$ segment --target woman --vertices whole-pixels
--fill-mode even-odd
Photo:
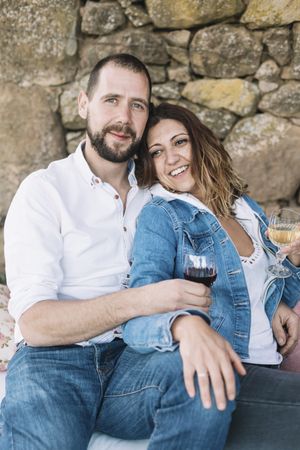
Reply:
[[[248,373],[243,380],[249,380],[253,373],[258,374],[251,386],[255,386],[254,397],[263,398],[263,380],[284,379],[286,386],[291,387],[295,381],[299,390],[299,382],[293,374],[274,371],[282,361],[272,330],[272,320],[278,305],[282,301],[292,308],[300,298],[300,247],[298,241],[286,248],[288,259],[284,262],[292,270],[292,276],[285,280],[267,276],[267,267],[273,262],[276,249],[266,236],[267,220],[261,208],[246,195],[246,188],[232,167],[230,156],[208,128],[203,125],[194,114],[182,107],[169,104],[160,104],[149,119],[145,145],[140,158],[140,176],[144,185],[152,187],[153,200],[145,206],[139,218],[133,251],[133,260],[130,285],[135,287],[165,279],[183,278],[183,267],[184,255],[188,253],[206,255],[214,254],[217,262],[217,278],[211,289],[212,303],[209,312],[211,322],[210,326],[193,311],[181,311],[174,317],[165,314],[166,322],[159,316],[137,318],[128,322],[124,328],[124,340],[139,352],[175,350],[178,345],[183,364],[183,375],[187,391],[192,398],[195,394],[194,374],[197,374],[203,408],[217,407],[220,411],[225,409],[227,400],[234,400],[235,394],[233,367],[238,375],[246,374],[240,360],[244,363]],[[294,401],[288,397],[287,403]]]

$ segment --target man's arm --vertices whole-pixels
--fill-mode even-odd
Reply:
[[[272,323],[272,327],[275,338],[278,343],[280,347],[280,354],[285,355],[293,350],[297,343],[299,338],[299,332],[300,320],[297,314],[283,302],[280,303],[274,315]]]
[[[163,280],[171,280],[176,272],[175,265],[177,254],[177,237],[169,213],[163,208],[155,204],[148,203],[143,209],[139,217],[132,251],[133,261],[131,268],[130,286],[134,288],[145,287],[154,283],[163,283]],[[185,292],[198,299],[193,308],[184,306],[177,313],[157,314],[150,317],[138,317],[125,323],[123,329],[123,340],[131,347],[137,351],[143,353],[153,351],[172,351],[178,346],[172,341],[171,326],[176,316],[181,315],[199,314],[209,321],[207,314],[211,302],[210,291],[205,285],[185,280],[180,280]],[[164,304],[164,297],[162,296],[160,301]],[[153,302],[157,301],[153,296]],[[169,309],[172,313],[175,309]]]
[[[194,289],[191,289],[191,284],[185,280],[176,279],[159,282],[142,287],[129,289],[87,300],[48,300],[37,302],[22,314],[18,322],[23,336],[27,343],[34,346],[42,346],[65,345],[87,340],[111,329],[137,316],[146,316],[158,313],[162,313],[184,309],[197,309],[208,301],[203,293],[203,289],[194,283]]]

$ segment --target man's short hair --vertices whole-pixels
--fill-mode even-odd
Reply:
[[[96,87],[101,69],[108,64],[112,63],[117,66],[121,67],[126,68],[131,71],[137,73],[144,73],[148,81],[149,87],[149,103],[151,96],[152,84],[149,72],[144,63],[134,56],[130,54],[122,53],[111,55],[98,61],[92,70],[88,81],[87,92],[88,97],[92,98]]]

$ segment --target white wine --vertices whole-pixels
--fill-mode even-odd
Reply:
[[[296,239],[296,231],[294,226],[291,227],[287,225],[277,225],[268,228],[269,236],[270,239],[273,244],[279,247],[284,247],[282,246],[288,245]]]
[[[296,240],[300,239],[300,226],[298,225],[297,229],[295,231],[295,235],[294,240],[298,239]]]
[[[270,276],[275,276],[279,278],[286,278],[292,275],[292,271],[283,265],[283,261],[287,255],[281,252],[282,247],[290,245],[294,240],[299,239],[300,221],[300,214],[288,208],[277,208],[271,213],[268,230],[268,234],[271,241],[279,249],[276,253],[276,262],[268,267],[267,272]]]

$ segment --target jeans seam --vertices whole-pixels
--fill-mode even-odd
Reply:
[[[93,343],[94,353],[94,361],[95,367],[100,384],[101,388],[102,393],[103,391],[103,381],[101,375],[101,371],[98,364],[98,349],[96,345],[94,344]],[[101,356],[101,351],[100,353],[100,358]]]
[[[293,407],[299,407],[300,405],[300,403],[288,403],[280,401],[264,400],[243,400],[237,399],[237,403],[241,404],[256,405],[254,404],[265,405],[270,405],[277,406],[277,405],[281,407],[284,405],[288,407],[290,406]]]
[[[110,394],[104,395],[104,398],[121,397],[123,397],[139,393],[148,389],[154,389],[152,388],[159,390],[162,395],[165,392],[158,386],[154,385],[152,386],[150,385],[137,390],[121,394]]]

